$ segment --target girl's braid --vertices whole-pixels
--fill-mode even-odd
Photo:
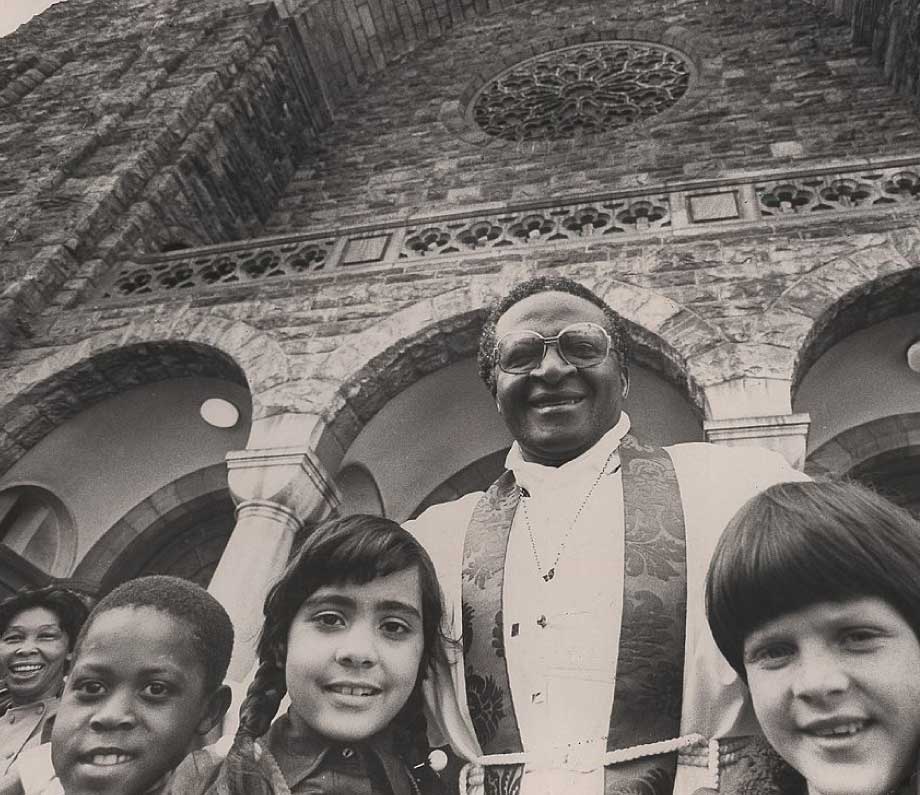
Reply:
[[[268,731],[286,691],[284,671],[275,660],[262,659],[240,709],[240,723],[232,746],[227,756],[223,769],[226,795],[273,795],[273,789],[268,775],[263,772],[257,762],[254,740]]]

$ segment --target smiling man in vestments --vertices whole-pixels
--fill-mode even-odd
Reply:
[[[433,507],[408,524],[434,559],[453,618],[448,633],[463,640],[459,662],[428,688],[435,719],[457,750],[477,758],[487,795],[626,795],[689,793],[722,777],[722,791],[740,791],[732,781],[742,775],[765,776],[762,746],[749,738],[759,734],[743,686],[711,640],[704,611],[703,580],[713,547],[729,518],[749,497],[778,481],[804,479],[781,456],[762,448],[731,448],[696,442],[655,449],[629,435],[630,422],[622,407],[629,389],[627,338],[623,320],[599,297],[575,281],[544,276],[518,285],[498,303],[484,324],[479,353],[480,373],[515,441],[506,459],[506,472],[486,491]]]

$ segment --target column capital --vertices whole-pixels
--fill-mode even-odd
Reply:
[[[759,445],[782,453],[792,466],[801,469],[805,458],[807,436],[810,423],[810,415],[806,413],[791,413],[793,414],[746,417],[704,421],[703,428],[707,441],[728,446]]]
[[[300,522],[338,508],[340,496],[329,474],[312,451],[301,447],[250,449],[229,452],[226,457],[229,487],[234,500],[238,505],[238,512],[242,510],[282,511],[299,518]]]

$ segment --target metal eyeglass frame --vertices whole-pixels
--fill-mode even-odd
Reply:
[[[609,356],[612,344],[612,340],[608,331],[599,324],[589,321],[581,321],[567,325],[556,335],[547,337],[535,331],[529,330],[511,330],[498,339],[495,346],[495,362],[499,369],[506,373],[513,375],[522,375],[527,374],[539,368],[545,358],[549,345],[555,344],[560,357],[565,363],[577,369],[587,369],[598,366]],[[606,340],[606,349],[603,356],[597,362],[587,365],[580,365],[574,364],[567,359],[559,343],[561,337],[574,326],[594,326],[602,332]],[[499,352],[502,342],[510,336],[517,334],[529,334],[542,340],[543,346],[543,351],[535,366],[527,370],[508,370],[502,367]]]

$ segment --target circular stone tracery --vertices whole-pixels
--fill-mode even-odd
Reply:
[[[621,128],[662,112],[676,103],[688,90],[692,73],[690,59],[677,51],[659,44],[621,40],[589,43],[554,51],[523,61],[485,84],[477,93],[470,106],[470,117],[489,135],[515,141],[568,139],[581,134],[595,134]]]

